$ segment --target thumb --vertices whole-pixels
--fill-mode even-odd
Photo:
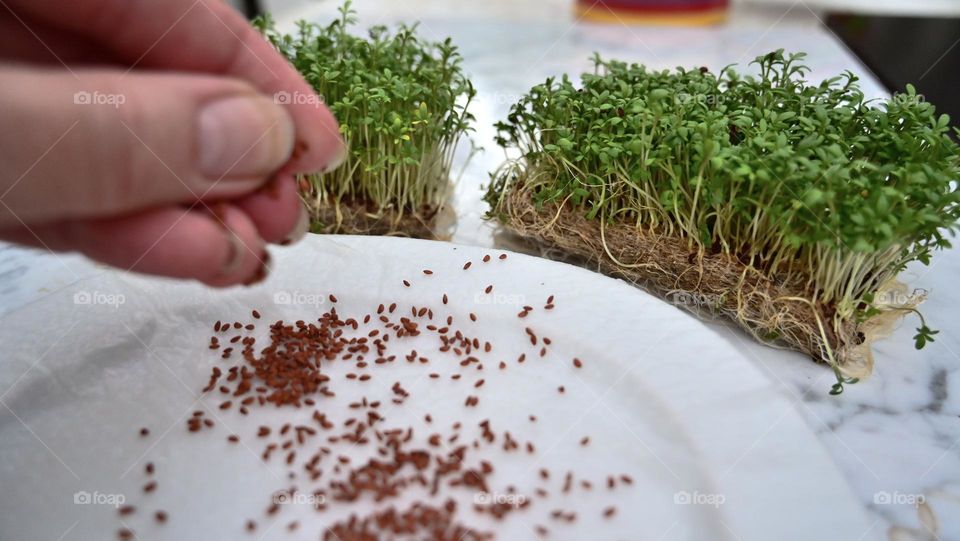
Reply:
[[[0,134],[0,229],[27,224],[42,224],[58,221],[115,216],[167,204],[236,197],[259,187],[290,158],[294,143],[294,125],[285,109],[244,82],[226,78],[177,74],[148,74],[101,70],[40,70],[5,66],[0,71],[0,124],[6,127]]]

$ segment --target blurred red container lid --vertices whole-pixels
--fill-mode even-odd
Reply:
[[[671,24],[688,25],[701,25],[716,24],[725,21],[729,6],[729,0],[577,0],[577,9],[580,16],[587,20],[618,23]]]

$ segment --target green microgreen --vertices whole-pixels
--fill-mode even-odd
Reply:
[[[931,329],[927,324],[925,319],[921,313],[917,310],[913,310],[921,320],[921,325],[916,329],[917,333],[914,337],[915,345],[916,349],[922,349],[927,343],[935,341],[934,336],[938,334],[941,331]]]
[[[845,384],[853,385],[859,382],[859,378],[849,378],[844,376],[839,370],[835,368],[834,370],[837,381],[831,387],[830,394],[835,396],[843,393]]]
[[[657,72],[638,65],[594,58],[595,72],[582,75],[581,87],[565,75],[533,87],[497,126],[499,144],[521,156],[518,161],[494,173],[486,196],[493,217],[501,217],[506,193],[518,189],[530,194],[536,204],[559,203],[588,217],[682,237],[696,250],[733,255],[775,280],[804,280],[811,303],[836,309],[835,322],[856,320],[875,308],[873,296],[911,262],[929,263],[932,252],[947,247],[960,219],[957,184],[960,175],[960,157],[946,115],[940,115],[910,87],[890,100],[868,102],[850,72],[815,85],[805,81],[804,54],[786,54],[781,50],[756,58],[757,75],[740,75],[730,66],[715,74],[705,68]],[[923,324],[915,341],[920,348],[936,334]]]
[[[280,35],[270,17],[259,18],[255,25],[311,84],[339,121],[341,132],[350,150],[344,165],[332,173],[309,175],[317,205],[338,205],[342,202],[362,203],[379,214],[389,209],[399,217],[405,212],[418,213],[424,208],[436,210],[447,199],[454,152],[475,119],[466,109],[476,94],[474,87],[464,74],[458,49],[450,40],[431,42],[418,36],[416,26],[400,26],[394,33],[383,26],[372,27],[365,38],[348,33],[357,20],[349,0],[340,9],[340,18],[325,26],[300,21],[297,36]]]

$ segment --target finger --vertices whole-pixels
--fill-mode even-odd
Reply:
[[[265,94],[272,95],[281,92],[313,96],[314,91],[289,63],[233,9],[224,2],[216,0],[170,0],[162,2],[120,0],[86,0],[82,2],[37,2],[33,0],[10,0],[14,11],[25,14],[38,21],[71,31],[101,43],[133,66],[171,70],[185,70],[227,75],[247,80]],[[326,170],[342,161],[344,150],[336,122],[328,109],[312,100],[289,100],[285,105],[296,123],[297,153],[288,170],[295,172],[308,172]]]
[[[0,67],[0,124],[6,128],[0,134],[0,201],[0,228],[6,228],[21,220],[30,224],[120,215],[165,204],[231,198],[250,192],[268,180],[291,156],[294,127],[287,112],[244,82],[223,78],[161,74],[137,74],[123,78],[115,71],[75,70],[76,78],[62,70],[35,70],[19,67]]]
[[[223,204],[215,215],[208,212],[171,207],[150,211],[127,217],[94,221],[66,222],[27,229],[23,227],[0,233],[5,240],[44,248],[55,251],[77,251],[105,264],[136,272],[185,279],[194,279],[213,286],[221,287],[252,282],[263,277],[264,267],[268,262],[267,253],[252,221],[238,209]]]
[[[16,16],[0,4],[0,60],[15,61],[79,67],[83,64],[100,63],[114,63],[120,61],[116,56],[106,52],[102,46],[95,44],[87,38],[77,36],[72,33],[23,19]]]
[[[258,191],[235,201],[235,205],[246,212],[256,226],[260,235],[265,241],[273,243],[291,244],[300,240],[306,235],[309,225],[309,217],[297,191],[296,181],[292,175],[281,174]]]

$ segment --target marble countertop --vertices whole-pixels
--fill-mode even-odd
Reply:
[[[876,367],[872,378],[850,387],[839,397],[829,396],[833,373],[798,354],[776,350],[753,343],[746,335],[721,323],[714,323],[718,330],[782,388],[834,459],[875,520],[871,535],[881,534],[893,540],[960,540],[960,320],[955,311],[960,295],[950,284],[960,273],[960,252],[955,249],[937,254],[931,266],[911,266],[901,278],[911,286],[929,291],[929,300],[921,307],[930,324],[942,331],[923,352],[912,349],[913,321],[905,320],[891,337],[875,345]],[[820,79],[848,69],[862,76],[864,92],[872,98],[886,95],[882,87],[843,45],[819,23],[818,15],[797,1],[791,8],[737,8],[726,26],[702,29],[654,28],[622,25],[600,26],[574,20],[567,2],[559,0],[515,4],[502,0],[478,3],[434,2],[426,0],[360,0],[359,7],[362,25],[420,20],[423,33],[437,39],[452,35],[465,57],[465,65],[480,93],[473,111],[479,120],[474,141],[485,149],[466,165],[455,195],[459,224],[453,242],[485,246],[494,245],[493,228],[482,219],[484,211],[480,187],[504,157],[493,141],[492,125],[523,92],[551,75],[586,71],[592,52],[662,68],[703,65],[716,69],[732,63],[745,64],[756,56],[778,48],[807,52],[812,79]],[[0,320],[51,293],[104,270],[75,255],[57,255],[0,244]],[[280,23],[298,18],[326,20],[337,6],[330,1],[278,14]],[[464,149],[458,160],[462,166],[468,154]]]

